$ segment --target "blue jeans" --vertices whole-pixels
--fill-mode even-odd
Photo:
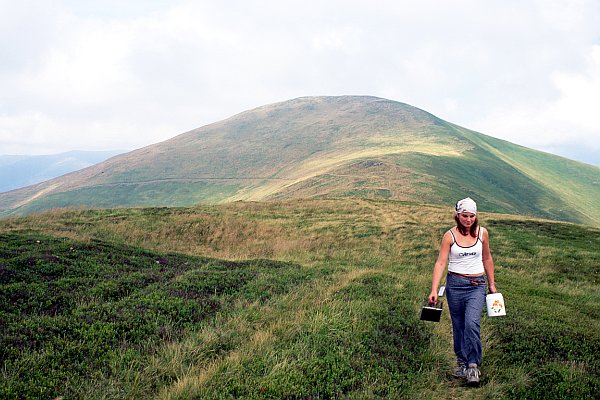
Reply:
[[[446,295],[450,314],[452,322],[454,349],[458,362],[462,363],[466,365],[473,363],[480,365],[482,358],[482,348],[480,336],[480,320],[485,301],[486,289],[486,284],[484,276],[465,278],[448,273],[446,281]]]

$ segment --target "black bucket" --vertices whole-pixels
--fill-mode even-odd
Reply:
[[[426,321],[439,322],[441,317],[443,301],[438,301],[438,304],[430,304],[426,301],[421,310],[420,319]]]

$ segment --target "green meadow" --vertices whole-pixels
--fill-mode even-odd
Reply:
[[[452,209],[403,201],[350,199],[243,202],[175,208],[142,208],[95,210],[57,210],[16,218],[4,218],[0,225],[0,399],[233,399],[365,399],[388,398],[425,399],[600,399],[600,230],[588,226],[484,212],[479,219],[489,229],[498,290],[505,296],[507,317],[481,319],[484,350],[481,386],[471,389],[450,376],[454,364],[450,323],[446,308],[439,323],[419,321],[419,310],[430,288],[431,273],[443,232],[452,225]]]

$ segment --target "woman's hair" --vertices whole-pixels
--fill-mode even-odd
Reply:
[[[458,214],[455,214],[454,218],[457,225],[458,230],[462,235],[466,235],[467,233],[467,228],[463,225],[461,223]],[[469,232],[470,236],[475,237],[477,237],[478,220],[476,217],[473,223],[470,228]]]

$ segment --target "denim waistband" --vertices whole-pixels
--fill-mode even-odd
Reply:
[[[466,275],[461,274],[450,271],[448,271],[448,275],[450,275],[467,280],[471,283],[471,285],[477,286],[478,285],[484,285],[486,284],[485,280],[485,276],[484,274],[476,276],[472,276]]]

